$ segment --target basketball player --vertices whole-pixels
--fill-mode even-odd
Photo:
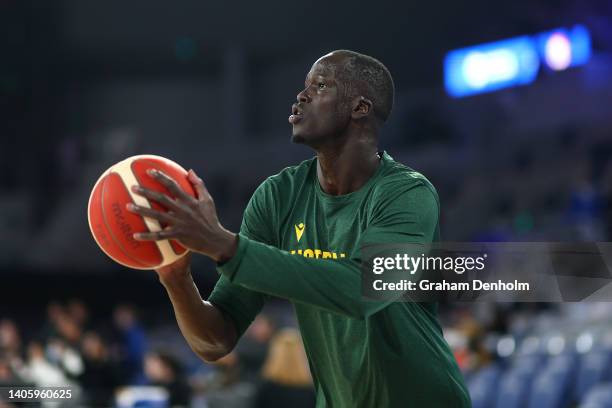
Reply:
[[[219,222],[213,200],[202,181],[192,170],[188,176],[198,194],[197,200],[182,192],[174,181],[158,171],[152,170],[150,175],[169,188],[176,199],[134,186],[134,191],[169,208],[169,214],[129,204],[130,211],[165,222],[169,227],[161,231],[137,234],[134,238],[142,240],[176,239],[192,251],[206,255],[216,262],[220,278],[207,301],[203,301],[191,277],[189,256],[157,271],[173,305],[179,327],[193,351],[206,361],[215,361],[230,352],[270,295],[286,299],[294,305],[316,389],[318,407],[469,407],[471,403],[461,375],[437,320],[435,303],[364,301],[361,295],[360,246],[365,243],[427,243],[438,240],[439,199],[434,188],[425,177],[397,162],[388,154],[378,150],[378,135],[392,109],[394,94],[393,80],[387,68],[374,58],[347,50],[339,50],[323,56],[314,63],[289,117],[293,142],[310,146],[316,153],[316,157],[284,170],[263,182],[255,192],[246,209],[239,234],[228,231]]]

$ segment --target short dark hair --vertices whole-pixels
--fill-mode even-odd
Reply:
[[[388,118],[392,110],[394,101],[394,83],[391,74],[385,65],[375,58],[354,51],[344,50],[339,50],[333,51],[332,54],[344,57],[343,63],[339,64],[340,68],[336,74],[341,80],[345,82],[346,92],[346,96],[350,97],[358,95],[362,95],[372,101],[374,113],[377,118],[384,123]]]

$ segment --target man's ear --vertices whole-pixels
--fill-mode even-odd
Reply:
[[[359,119],[367,116],[372,113],[373,106],[372,102],[368,99],[362,96],[357,96],[353,102],[353,107],[351,115],[353,119]]]

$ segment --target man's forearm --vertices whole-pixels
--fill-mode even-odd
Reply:
[[[231,282],[257,292],[320,308],[335,313],[354,318],[363,319],[380,310],[391,302],[375,302],[363,300],[361,294],[361,270],[358,262],[349,260],[338,260],[310,259],[300,256],[295,256],[274,247],[240,236],[238,250],[234,258],[222,266],[218,265],[218,270],[226,276]]]
[[[170,298],[180,330],[193,351],[201,358],[206,361],[214,361],[222,357],[231,351],[237,342],[236,330],[233,323],[227,319],[219,309],[209,302],[203,300],[190,274],[186,274],[183,276],[160,280]]]

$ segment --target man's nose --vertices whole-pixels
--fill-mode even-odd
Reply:
[[[310,99],[308,95],[307,96],[306,88],[299,93],[297,95],[297,101],[301,103],[306,103],[310,101]]]

